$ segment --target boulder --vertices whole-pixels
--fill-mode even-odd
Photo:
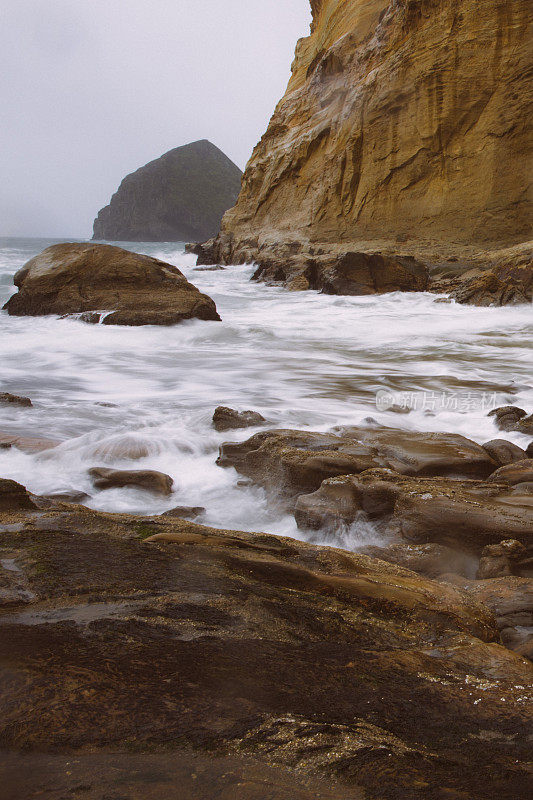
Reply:
[[[58,492],[37,496],[37,501],[45,500],[54,503],[82,503],[91,498],[86,492],[73,490],[67,491]]]
[[[66,315],[96,312],[87,317],[88,321],[97,321],[103,312],[108,311],[103,321],[109,325],[170,325],[189,319],[220,320],[214,302],[195,288],[177,268],[151,257],[130,252],[114,246],[88,243],[65,243],[51,246],[27,263],[15,276],[15,283],[19,291],[9,299],[4,307],[12,316],[53,314]]]
[[[480,555],[483,546],[500,543],[504,539],[517,539],[533,551],[533,497],[528,493],[519,493],[504,485],[472,480],[459,481],[447,478],[413,478],[393,473],[387,470],[370,470],[360,475],[344,475],[324,481],[316,492],[298,497],[295,507],[295,517],[299,527],[335,531],[341,526],[352,524],[362,512],[372,520],[380,520],[387,524],[389,531],[415,543],[434,542]]]
[[[382,546],[373,545],[362,547],[359,552],[405,568],[430,578],[437,578],[445,573],[452,573],[467,577],[473,577],[477,559],[470,554],[444,545],[434,543],[418,544],[413,544],[406,542],[397,542]]]
[[[526,448],[525,452],[527,458],[533,458],[533,442],[530,442]]]
[[[266,422],[265,418],[257,412],[251,411],[244,411],[240,412],[228,407],[219,406],[215,410],[213,417],[213,425],[217,431],[222,432],[231,429],[235,429],[258,426]]]
[[[29,398],[15,395],[10,393],[4,392],[0,392],[0,404],[11,404],[26,407],[30,407],[33,405],[31,400]]]
[[[509,441],[500,439],[494,439],[482,445],[492,459],[500,466],[504,466],[527,458],[526,451]]]
[[[93,481],[95,488],[102,490],[116,488],[121,488],[129,486],[134,486],[151,492],[166,495],[172,494],[173,479],[168,475],[157,471],[149,470],[117,470],[100,467],[89,469],[89,474]]]
[[[499,429],[507,432],[516,430],[516,427],[522,418],[527,416],[527,414],[524,410],[514,406],[504,406],[491,410],[488,415],[490,417],[495,417],[495,421],[496,425]]]
[[[511,485],[533,482],[533,459],[526,459],[509,464],[498,469],[487,479],[489,482],[504,483]]]
[[[0,512],[36,509],[36,505],[32,501],[25,487],[15,481],[7,479],[0,479]]]
[[[217,463],[221,466],[231,466],[260,485],[289,497],[318,489],[324,479],[340,475],[358,473],[374,468],[387,468],[406,475],[444,475],[486,477],[498,466],[481,446],[459,435],[440,433],[420,433],[390,428],[375,429],[351,427],[338,429],[326,434],[291,430],[272,430],[256,434],[243,443],[226,443],[222,445]]]

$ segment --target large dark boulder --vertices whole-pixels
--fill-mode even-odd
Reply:
[[[105,316],[104,323],[115,325],[170,325],[189,319],[220,320],[214,301],[191,284],[176,267],[151,257],[134,253],[114,246],[88,243],[64,243],[51,246],[29,261],[15,276],[15,285],[20,289],[3,307],[14,316],[56,314],[65,315],[93,312],[84,318],[88,321],[97,321],[102,311],[112,312]]]
[[[94,239],[118,241],[175,241],[204,240],[217,234],[223,214],[235,203],[240,189],[242,172],[225,154],[207,140],[201,140],[172,150],[125,177],[108,205],[100,211],[94,223]]]

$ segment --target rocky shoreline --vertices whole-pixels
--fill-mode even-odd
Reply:
[[[161,778],[134,767],[125,781],[125,767],[163,756],[172,776],[186,757],[199,764],[195,789],[184,797],[212,796],[223,788],[229,798],[308,798],[327,780],[322,796],[340,798],[487,798],[487,786],[507,800],[523,795],[528,785],[528,690],[533,672],[530,662],[500,644],[504,620],[527,613],[527,588],[523,577],[438,582],[381,559],[270,535],[213,529],[174,518],[98,513],[77,505],[37,498],[12,481],[0,481],[2,634],[6,646],[0,654],[2,692],[1,745],[22,755],[6,758],[8,788],[23,777],[34,793],[52,779],[52,797],[57,797],[57,772],[68,796],[84,796],[93,800],[125,784],[130,798],[158,796]],[[30,775],[42,762],[47,751],[47,773]],[[86,774],[96,758],[99,774]]]
[[[185,763],[198,763],[196,785],[183,797],[311,798],[318,785],[321,797],[379,800],[464,798],[486,800],[488,786],[506,800],[525,795],[530,784],[528,768],[530,690],[533,680],[533,460],[517,446],[499,439],[482,446],[454,434],[420,434],[376,425],[321,433],[267,429],[242,442],[222,444],[218,464],[234,468],[292,510],[310,542],[273,535],[212,528],[181,518],[201,514],[203,509],[181,509],[151,517],[97,512],[60,498],[34,496],[14,481],[0,480],[0,627],[5,645],[0,652],[1,715],[0,746],[12,754],[6,757],[8,787],[26,781],[30,798],[51,779],[56,799],[60,771],[63,792],[91,800],[112,794],[120,777],[130,799],[157,797],[163,780],[177,778]],[[311,542],[363,516],[381,529],[384,543],[352,552]],[[173,486],[162,474],[93,469],[94,480],[170,492]],[[213,417],[226,430],[259,424],[253,413],[221,408]],[[500,429],[521,423],[526,433],[532,417],[508,406],[494,415]],[[131,765],[158,762],[160,756],[168,767],[154,779]],[[49,778],[25,774],[43,764]],[[91,763],[99,763],[99,776],[90,774]]]
[[[410,247],[400,246],[398,242],[376,241],[331,244],[327,242],[310,243],[299,240],[278,240],[251,238],[237,239],[234,235],[222,233],[207,242],[187,244],[186,250],[196,255],[198,266],[253,264],[257,266],[251,280],[283,285],[291,291],[319,290],[327,294],[354,295],[382,294],[397,291],[425,291],[448,295],[459,303],[486,306],[514,305],[533,302],[533,250],[530,243],[490,250],[432,242],[413,242]]]

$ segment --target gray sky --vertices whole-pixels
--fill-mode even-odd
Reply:
[[[174,147],[207,137],[243,168],[286,87],[297,38],[308,34],[310,19],[309,0],[0,0],[0,236],[90,236],[95,215],[108,201],[125,175]]]

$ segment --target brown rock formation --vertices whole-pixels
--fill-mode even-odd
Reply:
[[[103,310],[111,312],[105,318],[105,324],[118,325],[171,325],[187,319],[220,320],[214,301],[193,286],[176,267],[148,256],[138,254],[109,245],[76,243],[64,243],[51,246],[25,264],[15,275],[15,284],[20,290],[10,298],[4,307],[10,314],[15,316],[56,314],[67,315],[86,312],[85,320],[91,322],[98,321]]]
[[[497,621],[479,598],[376,559],[270,535],[213,529],[176,519],[103,514],[63,503],[56,510],[0,511],[0,730],[3,798],[38,797],[130,798],[137,800],[228,798],[239,800],[360,800],[486,800],[488,791],[502,800],[528,796],[530,663],[501,645]],[[527,612],[525,588],[506,584],[494,602],[499,616]]]
[[[525,241],[530,234],[531,213],[527,198],[529,153],[528,115],[531,99],[530,0],[487,0],[482,4],[463,0],[312,0],[313,22],[310,36],[298,42],[289,85],[246,169],[237,205],[226,214],[211,259],[236,262],[257,257],[275,244],[297,241],[305,246],[372,252],[393,247],[397,252],[451,255],[466,248],[470,256]],[[510,293],[499,283],[492,288],[480,287],[481,295],[499,293],[498,303]],[[516,290],[511,301],[523,301]]]
[[[132,486],[140,488],[157,494],[170,495],[172,491],[173,479],[166,474],[158,471],[148,470],[116,470],[107,468],[97,467],[89,470],[90,475],[96,488],[102,490]]]
[[[516,539],[528,549],[522,554],[525,558],[533,556],[533,497],[518,486],[515,490],[503,484],[438,477],[434,478],[412,477],[396,474],[389,470],[375,469],[366,471],[359,475],[345,475],[324,480],[317,491],[298,497],[295,506],[296,522],[303,528],[334,529],[340,525],[352,523],[363,511],[369,518],[386,522],[390,531],[413,543],[438,543],[478,554],[487,545],[498,544],[504,539]]]
[[[337,476],[352,474],[375,468],[386,468],[405,475],[420,476],[438,475],[459,477],[463,476],[486,477],[496,469],[497,464],[480,445],[460,435],[448,433],[420,433],[391,428],[373,429],[346,426],[328,433],[320,433],[292,430],[270,430],[256,434],[244,442],[222,444],[217,462],[220,466],[231,467],[268,489],[289,497],[318,489],[324,479]]]

